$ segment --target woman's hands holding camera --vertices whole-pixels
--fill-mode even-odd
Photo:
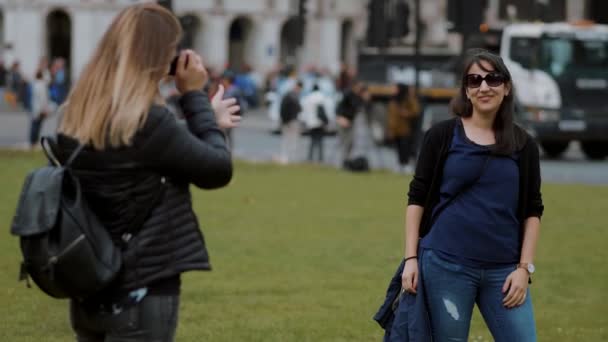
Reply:
[[[184,94],[190,91],[201,91],[207,82],[209,77],[202,60],[201,56],[191,50],[183,50],[180,52],[175,75],[175,81],[176,87],[181,94]]]
[[[208,81],[209,77],[200,55],[193,51],[193,50],[181,50],[178,60],[175,75],[175,84],[178,91],[182,94],[192,91],[201,91]],[[219,127],[224,129],[236,127],[241,118],[236,114],[240,109],[235,98],[223,99],[224,93],[224,87],[220,85],[218,90],[211,100],[211,104],[214,111],[217,123]]]

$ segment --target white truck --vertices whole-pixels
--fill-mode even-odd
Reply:
[[[504,28],[501,40],[500,53],[511,73],[513,82],[516,88],[516,103],[523,108],[518,119],[534,134],[548,156],[558,158],[566,149],[572,140],[579,140],[583,151],[589,159],[605,159],[608,155],[608,25],[599,25],[588,22],[576,23],[531,23],[511,24]]]

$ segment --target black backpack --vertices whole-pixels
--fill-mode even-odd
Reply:
[[[321,121],[323,126],[327,126],[329,124],[329,120],[326,112],[325,107],[323,104],[319,104],[318,106],[317,104],[317,116],[320,121]]]
[[[354,172],[366,172],[370,171],[370,168],[369,163],[367,158],[363,156],[359,156],[352,159],[345,160],[343,163],[343,166],[346,170]]]
[[[20,245],[23,257],[21,268],[20,280],[27,280],[29,275],[42,291],[55,298],[67,298],[84,299],[98,292],[113,281],[119,273],[122,264],[121,247],[115,245],[108,231],[88,206],[83,196],[79,180],[70,167],[84,146],[79,144],[63,166],[59,163],[50,146],[52,139],[43,136],[41,143],[46,156],[54,164],[33,170],[25,180],[11,228],[11,233],[20,237]],[[134,221],[137,227],[142,224],[149,211],[141,214]],[[131,238],[131,234],[123,234],[125,244]]]
[[[336,114],[342,116],[346,116],[347,104],[346,94],[344,94],[338,103],[336,107]]]
[[[280,107],[280,116],[282,124],[286,124],[298,118],[298,115],[301,110],[300,102],[296,94],[290,92],[285,95],[281,100]]]

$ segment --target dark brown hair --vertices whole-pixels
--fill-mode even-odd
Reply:
[[[511,75],[501,57],[483,49],[472,49],[467,51],[458,94],[451,100],[450,107],[451,112],[460,117],[470,117],[473,112],[472,102],[467,98],[466,91],[466,77],[470,68],[476,64],[483,70],[489,72],[495,72],[501,74],[505,79],[505,86],[510,86],[510,90],[503,100],[497,112],[493,125],[494,135],[495,133],[496,144],[493,148],[494,154],[507,155],[512,154],[516,149],[516,145],[513,120],[514,114],[514,88],[511,79]],[[495,69],[489,70],[483,67],[482,61],[487,62]]]

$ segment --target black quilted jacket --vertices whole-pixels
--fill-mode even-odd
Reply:
[[[176,276],[187,270],[210,270],[209,259],[203,236],[192,208],[191,195],[189,189],[191,183],[200,188],[212,189],[224,186],[231,180],[232,174],[231,156],[222,131],[218,128],[206,94],[199,92],[189,92],[179,100],[186,119],[186,125],[181,124],[164,106],[153,106],[143,127],[137,132],[131,145],[119,148],[109,148],[101,151],[86,147],[78,156],[73,165],[81,181],[84,196],[111,234],[116,243],[121,243],[121,238],[134,224],[139,212],[149,211],[145,222],[128,243],[123,254],[123,269],[116,285],[123,289],[132,289],[148,285],[160,280]],[[59,161],[65,161],[77,145],[75,140],[59,134],[57,141]]]

